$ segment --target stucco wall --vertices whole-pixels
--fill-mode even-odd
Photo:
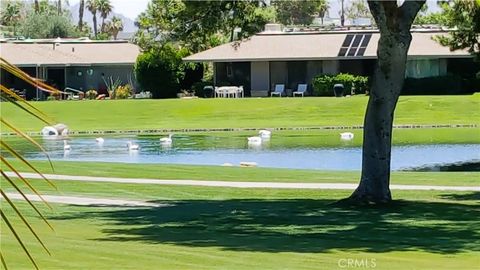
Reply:
[[[134,76],[133,71],[133,65],[123,66],[96,66],[74,67],[67,67],[67,75],[66,86],[69,87],[80,90],[85,91],[92,89],[103,91],[106,90],[106,86],[104,80],[109,80],[110,76],[114,80],[119,79],[122,85],[129,83],[130,78],[134,84],[134,87],[137,87]]]

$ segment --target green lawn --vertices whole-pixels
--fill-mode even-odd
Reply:
[[[17,202],[52,252],[51,258],[41,250],[17,218],[14,221],[42,269],[341,269],[342,259],[368,259],[370,263],[375,262],[375,269],[478,269],[480,254],[479,194],[463,192],[396,192],[395,197],[400,200],[391,209],[377,208],[364,209],[336,207],[330,203],[349,195],[344,191],[241,189],[190,187],[163,187],[158,189],[155,201],[169,204],[163,207],[124,208],[120,207],[83,207],[54,204],[54,211],[45,210],[56,231],[52,233],[35,215],[25,203]],[[10,234],[2,230],[1,249],[11,269],[28,269],[32,268]],[[142,193],[126,185],[123,190],[143,197]],[[118,193],[116,186],[108,192]],[[6,209],[8,215],[12,214],[10,210]]]
[[[51,172],[50,165],[45,161],[35,161],[31,163],[41,171],[45,173],[90,176],[137,178],[168,179],[213,180],[235,181],[276,182],[334,183],[358,183],[361,172],[356,171],[348,172],[334,171],[300,170],[264,168],[251,168],[208,166],[182,165],[147,164],[107,163],[83,162],[74,162],[54,161],[55,171]],[[448,185],[467,186],[480,184],[480,172],[393,172],[391,178],[391,184],[432,185]],[[74,181],[67,184],[57,180],[60,191],[67,191],[75,186],[84,186],[84,183]],[[31,171],[25,166],[16,161],[12,163],[22,172]],[[115,186],[115,183],[97,183],[102,186]],[[147,187],[142,193],[150,193]],[[34,180],[40,184],[44,181]]]
[[[348,98],[257,98],[235,99],[203,99],[183,100],[179,99],[163,100],[123,100],[101,101],[72,101],[32,102],[37,107],[60,122],[66,123],[73,130],[115,130],[205,128],[241,128],[288,127],[339,126],[362,125],[367,99],[364,95]],[[480,94],[465,96],[402,96],[399,101],[395,117],[395,124],[480,124]],[[38,131],[43,127],[42,123],[21,111],[17,110],[10,104],[2,104],[0,112],[19,128],[30,131]]]
[[[16,201],[54,255],[48,257],[15,217],[13,222],[35,255],[41,269],[346,269],[342,265],[348,259],[375,265],[375,269],[477,269],[480,264],[480,192],[391,191],[396,203],[390,208],[348,208],[330,204],[348,196],[351,191],[280,189],[250,189],[152,185],[67,181],[57,181],[58,193],[41,180],[32,180],[33,185],[45,194],[135,199],[167,203],[165,207],[142,207],[134,208],[93,206],[89,207],[55,204],[53,211],[43,209],[56,229],[52,233],[25,203]],[[85,101],[41,102],[33,103],[60,122],[66,123],[74,130],[114,130],[149,129],[299,127],[362,125],[367,98],[359,96],[350,98],[277,98],[165,100]],[[359,172],[342,172],[208,166],[76,162],[55,161],[55,172],[43,161],[34,161],[35,166],[45,173],[96,176],[239,181],[318,182],[358,183]],[[480,124],[480,94],[469,96],[415,96],[401,97],[396,112],[395,124]],[[447,129],[395,129],[394,144],[421,143],[480,143],[480,128],[451,128]],[[480,172],[393,172],[391,184],[479,186]],[[338,130],[317,132],[311,130],[300,143],[296,131],[275,132],[271,142],[289,146],[313,144],[316,139],[326,146],[338,145]],[[2,228],[0,245],[10,269],[33,269],[10,233]],[[29,131],[39,131],[43,124],[6,104],[2,104],[1,113],[17,126]],[[355,140],[349,144],[357,146],[361,144],[362,130],[354,130]],[[2,190],[11,191],[5,180],[1,179]],[[20,171],[29,171],[25,166],[13,161]],[[227,141],[232,133],[217,133]],[[2,207],[8,216],[14,216],[10,208]],[[241,134],[243,143],[246,132]]]

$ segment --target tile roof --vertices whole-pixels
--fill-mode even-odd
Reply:
[[[112,64],[134,64],[140,51],[139,47],[133,44],[122,42],[96,42],[48,43],[19,43],[7,42],[5,43],[0,43],[0,55],[8,61],[13,64],[21,66],[40,65],[89,65]]]
[[[210,49],[184,58],[183,61],[211,61],[215,62],[246,61],[304,60],[343,59],[376,58],[377,45],[379,38],[379,32],[356,32],[356,34],[364,34],[368,33],[372,35],[363,56],[351,57],[339,57],[339,52],[343,42],[348,34],[355,34],[354,32],[309,33],[258,34],[240,42],[234,42],[218,46]],[[413,37],[409,52],[409,57],[413,58],[444,57],[471,57],[467,50],[450,51],[448,47],[442,46],[431,38],[437,35],[446,33],[444,32],[412,32]]]

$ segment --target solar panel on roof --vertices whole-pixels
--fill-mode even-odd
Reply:
[[[366,47],[360,47],[358,51],[357,52],[356,56],[363,56],[366,49]]]
[[[346,36],[344,41],[342,45],[342,47],[349,47],[354,36],[353,34],[347,34],[347,36]]]
[[[359,45],[362,39],[362,37],[365,35],[355,35],[355,38],[354,39],[351,47],[353,48],[357,48]]]
[[[368,44],[371,38],[372,34],[367,34],[363,35],[365,36],[362,42],[361,47],[367,47]]]
[[[348,48],[346,47],[342,47],[339,52],[338,55],[339,56],[345,56],[345,55],[347,52]]]
[[[367,46],[371,38],[372,34],[348,34],[345,38],[341,47],[339,51],[338,56],[350,57],[359,56],[363,56]]]

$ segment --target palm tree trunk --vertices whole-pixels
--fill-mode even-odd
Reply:
[[[105,31],[105,18],[107,17],[102,16],[102,17],[101,32],[104,33]]]
[[[61,15],[62,13],[62,5],[61,0],[58,0],[57,9],[58,15]]]
[[[344,9],[344,0],[341,0],[341,16],[340,18],[341,22],[341,26],[343,27],[345,22]]]
[[[97,36],[97,22],[96,13],[93,13],[93,18],[94,34],[96,38]]]
[[[35,13],[39,13],[39,4],[38,0],[35,0],[34,3],[35,9]]]
[[[84,0],[80,0],[79,13],[79,17],[78,28],[81,33],[83,26],[84,5]]]

